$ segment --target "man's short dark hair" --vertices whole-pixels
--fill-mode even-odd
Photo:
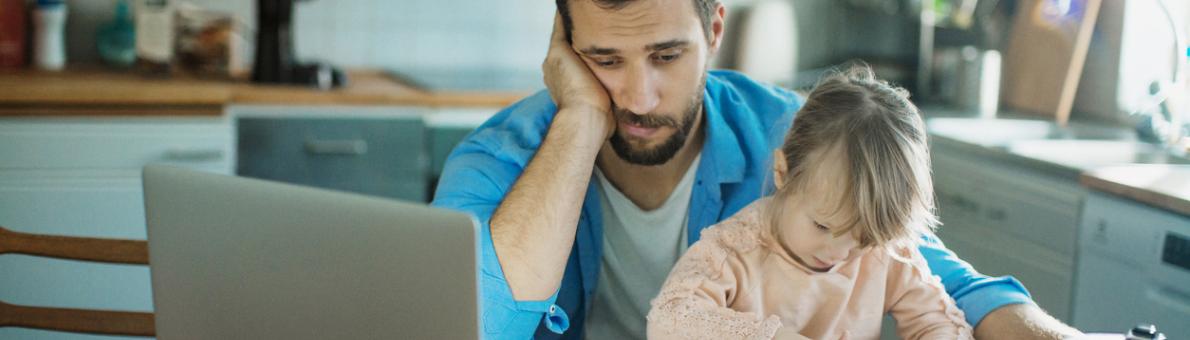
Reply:
[[[569,1],[593,1],[598,7],[609,10],[618,10],[637,0],[556,0],[557,8],[562,18],[563,24],[568,42],[572,42],[572,32],[573,26],[568,4]],[[699,17],[703,31],[708,40],[711,38],[711,34],[710,27],[716,6],[720,2],[717,0],[691,0]]]

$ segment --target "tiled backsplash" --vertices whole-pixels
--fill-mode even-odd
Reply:
[[[333,1],[320,0],[297,4],[295,23],[296,49],[300,60],[321,59],[336,64],[360,66],[419,68],[470,68],[487,67],[518,70],[536,71],[545,54],[554,11],[552,4],[541,0],[485,1],[463,0],[419,0],[415,1],[361,0]]]

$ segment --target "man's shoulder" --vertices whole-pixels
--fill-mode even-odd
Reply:
[[[526,163],[542,142],[556,112],[556,107],[546,90],[541,90],[499,111],[473,131],[470,135],[463,140],[455,152],[480,152],[499,156],[515,163]]]
[[[557,110],[547,90],[541,90],[502,109],[481,125],[477,130],[513,130],[543,136]]]
[[[742,107],[757,114],[774,115],[780,115],[801,107],[802,99],[797,94],[790,90],[777,86],[757,81],[742,73],[730,70],[711,70],[708,74],[708,90],[721,106]]]
[[[796,111],[802,106],[802,99],[794,92],[784,88],[756,81],[741,73],[727,70],[713,70],[708,74],[707,90],[715,110],[734,131],[752,134],[758,131],[764,135],[783,135]]]

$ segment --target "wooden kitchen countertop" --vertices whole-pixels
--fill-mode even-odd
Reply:
[[[348,72],[348,87],[324,91],[297,86],[251,84],[243,81],[197,79],[183,75],[166,78],[154,78],[132,73],[123,73],[91,68],[78,68],[60,72],[49,72],[28,70],[0,72],[0,116],[93,115],[221,115],[225,105],[241,104],[405,106],[477,106],[500,107],[506,106],[530,94],[514,92],[430,92],[407,85],[381,71],[357,70]]]
[[[1122,165],[1099,168],[1085,172],[1081,175],[1080,182],[1090,188],[1126,197],[1144,203],[1176,212],[1190,217],[1190,165]]]

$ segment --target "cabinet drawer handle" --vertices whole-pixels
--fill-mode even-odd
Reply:
[[[173,149],[169,149],[164,152],[164,159],[171,161],[194,162],[218,161],[224,159],[224,154],[223,150],[217,149],[198,149],[174,148]]]
[[[355,139],[357,140],[310,140],[305,143],[305,148],[308,153],[319,155],[348,155],[355,156],[367,154],[367,141]]]
[[[1007,215],[1005,211],[1000,209],[994,209],[990,211],[989,210],[988,216],[991,220],[999,222],[1004,220],[1006,216]]]
[[[978,212],[979,208],[978,204],[974,201],[966,198],[962,196],[957,195],[953,197],[954,204],[961,209],[970,212]]]

